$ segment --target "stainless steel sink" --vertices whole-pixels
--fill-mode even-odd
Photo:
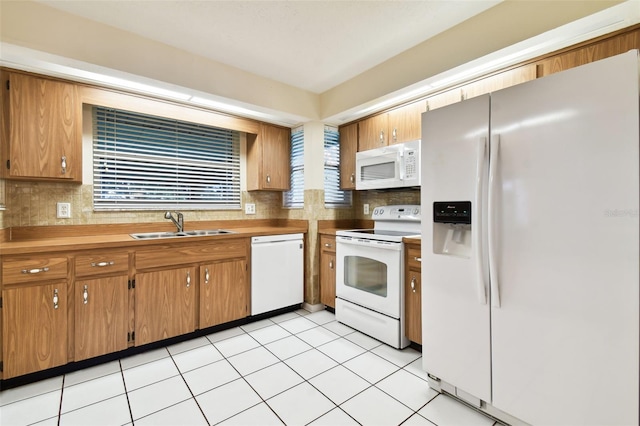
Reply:
[[[143,233],[129,234],[135,239],[153,239],[176,238],[182,237],[205,236],[210,236],[217,235],[230,234],[235,233],[235,231],[220,229],[216,229],[214,230],[199,230],[176,232],[159,232]]]

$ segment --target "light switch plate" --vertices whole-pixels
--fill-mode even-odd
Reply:
[[[255,204],[253,203],[246,203],[245,206],[245,214],[254,214],[256,213]]]
[[[71,218],[71,210],[70,203],[60,202],[57,203],[56,217],[59,218]]]

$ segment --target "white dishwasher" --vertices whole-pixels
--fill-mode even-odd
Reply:
[[[251,252],[251,316],[302,303],[304,291],[304,259],[303,234],[288,234],[252,237]]]

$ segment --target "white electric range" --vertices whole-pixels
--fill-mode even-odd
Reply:
[[[370,229],[337,231],[336,236],[336,306],[335,311],[337,320],[396,348],[403,348],[410,344],[404,333],[404,246],[402,238],[420,236],[420,223],[421,213],[419,205],[393,205],[374,208],[373,212],[374,228]]]

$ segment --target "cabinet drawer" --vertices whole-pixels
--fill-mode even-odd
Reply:
[[[330,252],[331,252],[335,253],[336,249],[336,240],[334,236],[331,236],[321,235],[320,241],[321,245],[321,251]]]
[[[65,257],[34,257],[32,258],[5,258],[2,262],[2,276],[4,285],[30,282],[34,282],[57,279],[63,279],[67,277],[68,267],[68,259]]]
[[[421,268],[421,250],[420,246],[408,245],[407,248],[407,266],[415,268]]]
[[[188,244],[184,244],[149,250],[141,250],[136,252],[136,258],[135,262],[137,270],[142,270],[154,268],[203,262],[217,261],[226,259],[245,258],[249,255],[249,240],[243,238],[198,245]]]
[[[129,256],[127,252],[122,252],[98,252],[86,255],[79,255],[75,257],[76,276],[80,277],[119,272],[127,272],[128,270]]]

